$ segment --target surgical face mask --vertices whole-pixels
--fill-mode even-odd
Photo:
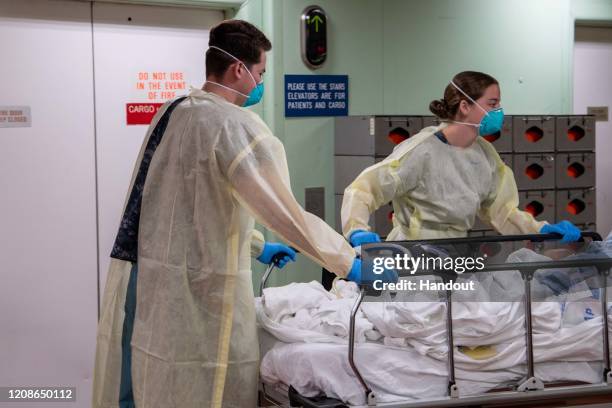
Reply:
[[[476,124],[463,122],[453,121],[455,123],[473,126],[479,128],[479,136],[485,136],[500,132],[503,126],[504,114],[502,107],[488,111],[479,104],[459,87],[451,80],[451,84],[472,102],[485,112],[485,116],[481,119],[480,124]]]
[[[245,97],[246,99],[242,106],[245,107],[251,106],[259,103],[263,96],[264,90],[264,86],[263,82],[257,83],[254,77],[250,71],[244,63],[240,60],[228,52],[218,47],[214,46],[210,46],[209,48],[213,48],[218,50],[226,54],[237,61],[244,66],[248,73],[251,78],[255,84],[255,86],[248,95],[242,93],[234,89],[213,81],[206,81],[236,93],[240,95]]]

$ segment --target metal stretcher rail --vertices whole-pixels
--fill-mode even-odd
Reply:
[[[367,406],[402,407],[445,407],[481,404],[491,404],[559,398],[565,398],[588,395],[612,394],[612,373],[610,365],[607,299],[607,280],[612,264],[612,259],[602,258],[600,259],[577,259],[548,262],[524,262],[487,265],[484,269],[470,272],[474,273],[508,271],[519,271],[525,283],[524,307],[525,311],[526,351],[527,376],[517,384],[514,391],[489,393],[478,397],[460,397],[455,377],[454,347],[452,313],[452,290],[445,290],[446,318],[449,378],[448,383],[448,397],[441,399],[413,402],[377,404],[375,395],[362,376],[354,361],[355,351],[355,322],[357,313],[365,296],[377,293],[368,285],[360,285],[360,293],[351,310],[348,350],[348,358],[351,369],[363,388]],[[534,373],[531,284],[536,270],[556,268],[575,268],[577,267],[593,267],[597,269],[600,288],[602,289],[601,300],[603,323],[603,359],[604,367],[601,385],[586,385],[550,388],[545,389],[544,384]],[[558,234],[537,234],[535,235],[523,235],[459,238],[453,239],[387,242],[375,245],[365,245],[362,251],[368,251],[368,247],[391,249],[398,253],[411,253],[401,245],[444,244],[464,245],[475,251],[475,245],[496,242],[515,242],[522,241],[541,242],[560,239]],[[299,395],[294,389],[289,387],[289,398],[291,405],[315,408],[330,407],[347,407],[341,401],[325,398],[317,402]],[[446,284],[457,274],[446,271],[426,270],[413,272],[410,276],[437,276]],[[260,297],[273,269],[273,265],[266,270],[260,285]],[[601,236],[594,232],[583,232],[581,240],[588,238],[594,241],[601,241]]]

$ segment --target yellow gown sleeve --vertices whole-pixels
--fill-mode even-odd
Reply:
[[[251,257],[256,258],[260,256],[263,250],[265,244],[265,240],[262,233],[254,228],[251,233]]]
[[[355,251],[343,237],[321,219],[303,209],[295,198],[291,190],[286,156],[283,145],[262,123],[257,128],[245,127],[229,122],[226,126],[227,135],[224,139],[225,146],[220,146],[217,157],[220,161],[238,202],[246,208],[260,224],[272,231],[285,242],[297,249],[303,254],[328,270],[342,277],[346,276],[350,270],[356,256]]]
[[[540,229],[547,223],[544,221],[538,221],[529,213],[519,209],[519,202],[518,191],[512,170],[502,161],[498,154],[490,143],[479,139],[479,142],[488,156],[492,158],[495,166],[494,175],[494,183],[491,195],[482,204],[478,215],[482,221],[492,226],[495,230],[504,235],[529,234],[539,233]]]
[[[341,209],[342,229],[344,236],[348,238],[356,230],[370,230],[369,223],[370,214],[377,209],[398,197],[406,194],[416,187],[422,172],[422,162],[418,160],[411,160],[415,157],[412,153],[416,148],[420,144],[442,127],[431,127],[425,129],[397,146],[391,154],[381,162],[366,169],[345,189]]]
[[[374,211],[394,198],[397,192],[400,181],[397,169],[400,161],[388,159],[364,170],[344,191],[343,201],[341,209],[342,229],[344,235],[348,238],[353,231],[358,230],[370,231],[369,220],[370,216]]]

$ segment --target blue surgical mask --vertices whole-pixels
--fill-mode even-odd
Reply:
[[[459,87],[452,81],[450,83],[472,102],[485,112],[485,117],[484,115],[479,124],[475,124],[463,122],[453,121],[455,123],[473,126],[479,128],[479,136],[487,136],[501,131],[504,120],[504,115],[503,108],[498,108],[488,111],[479,104]]]
[[[256,82],[254,77],[250,71],[244,63],[240,60],[228,52],[218,47],[214,46],[210,46],[209,48],[213,48],[223,52],[243,65],[249,74],[255,84],[255,86],[248,95],[246,95],[234,89],[213,81],[206,81],[214,84],[229,90],[238,94],[245,97],[246,99],[242,106],[246,107],[254,105],[260,102],[263,96],[264,90],[264,86],[263,81],[259,83]]]
[[[263,96],[264,92],[264,86],[263,81],[259,83],[258,83],[254,89],[250,92],[246,100],[243,104],[243,107],[246,107],[254,105],[260,102]]]

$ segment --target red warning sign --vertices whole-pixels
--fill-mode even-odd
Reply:
[[[146,125],[150,124],[154,116],[159,109],[164,103],[126,103],[126,109],[127,125]]]

